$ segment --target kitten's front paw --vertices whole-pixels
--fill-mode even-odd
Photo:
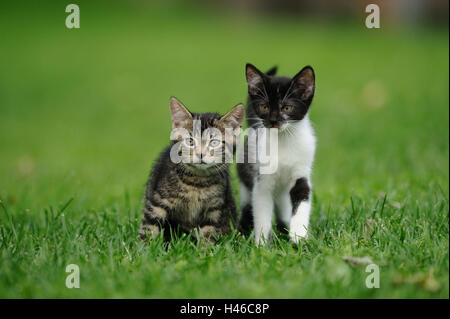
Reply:
[[[198,234],[199,235],[195,234],[195,236],[197,239],[199,243],[208,244],[212,244],[216,243],[216,239],[218,236],[218,231],[215,226],[211,226],[207,225],[209,226],[204,226],[199,229]]]
[[[270,233],[268,234],[261,234],[255,233],[255,245],[258,246],[265,246],[269,243],[270,237]]]
[[[292,243],[297,244],[301,238],[307,238],[307,231],[306,227],[302,224],[300,225],[291,225],[289,233],[290,238]]]
[[[145,224],[141,225],[139,232],[139,235],[143,241],[144,241],[150,240],[156,237],[160,234],[160,227],[157,225],[143,225]]]

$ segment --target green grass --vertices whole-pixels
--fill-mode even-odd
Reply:
[[[81,2],[81,30],[69,30],[64,27],[64,5],[0,7],[0,27],[4,32],[0,54],[0,220],[0,298],[74,297],[225,298],[233,297],[288,298],[330,297],[335,298],[449,298],[449,99],[448,30],[427,28],[367,30],[360,24],[329,24],[282,18],[235,18],[175,7],[104,6]],[[168,99],[174,94],[194,111],[225,111],[245,98],[244,63],[251,62],[265,70],[277,63],[281,74],[292,75],[309,63],[317,72],[317,92],[310,114],[319,140],[313,177],[314,199],[310,238],[294,248],[284,236],[278,236],[270,247],[256,249],[251,242],[234,234],[209,247],[196,247],[187,237],[165,244],[159,240],[146,245],[136,237],[141,216],[142,196],[151,164],[168,141],[170,126]],[[367,289],[365,266],[350,266],[342,258],[369,256],[380,268],[380,289]],[[65,288],[66,266],[73,263],[80,266],[81,289]],[[238,200],[238,184],[233,167],[234,192]]]

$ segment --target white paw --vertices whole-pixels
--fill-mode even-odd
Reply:
[[[291,221],[289,234],[290,238],[293,243],[297,244],[300,239],[303,238],[307,238],[307,229],[305,224],[304,223],[300,223],[296,221],[293,219]]]
[[[258,246],[266,246],[264,245],[268,244],[270,236],[270,232],[266,233],[268,234],[259,233],[255,233],[255,245]]]
[[[307,238],[307,232],[306,230],[304,231],[290,232],[290,235],[289,233],[292,242],[296,244],[297,244],[300,239],[303,238]]]

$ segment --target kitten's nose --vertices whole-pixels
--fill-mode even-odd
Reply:
[[[269,120],[269,124],[273,127],[277,126],[278,124],[278,114],[275,112],[271,112],[268,119]]]

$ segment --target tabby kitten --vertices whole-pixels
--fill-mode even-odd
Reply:
[[[241,231],[249,233],[254,226],[256,244],[264,243],[269,239],[272,227],[272,216],[275,209],[278,229],[283,230],[288,229],[291,240],[296,244],[301,237],[306,237],[311,207],[311,185],[310,178],[315,150],[316,139],[308,117],[308,111],[314,95],[315,87],[315,75],[312,67],[306,66],[292,78],[279,76],[275,76],[276,67],[264,74],[251,64],[246,64],[246,75],[248,86],[248,103],[246,111],[248,126],[252,128],[278,128],[278,168],[273,174],[260,174],[258,162],[254,163],[238,163],[237,167],[240,180],[241,206],[242,214],[240,224]],[[246,159],[250,157],[247,140],[244,146]]]
[[[231,151],[231,157],[235,148],[236,138],[225,140],[225,129],[239,130],[242,124],[245,113],[243,105],[239,104],[222,117],[216,113],[205,113],[199,114],[191,113],[177,98],[171,98],[170,107],[172,118],[172,143],[162,153],[153,168],[146,187],[145,198],[144,215],[139,233],[140,237],[145,240],[157,235],[164,230],[164,236],[166,240],[170,240],[170,230],[188,233],[195,230],[194,235],[214,241],[217,236],[229,233],[231,229],[230,222],[236,223],[236,209],[232,195],[228,164],[225,160],[226,151]]]

